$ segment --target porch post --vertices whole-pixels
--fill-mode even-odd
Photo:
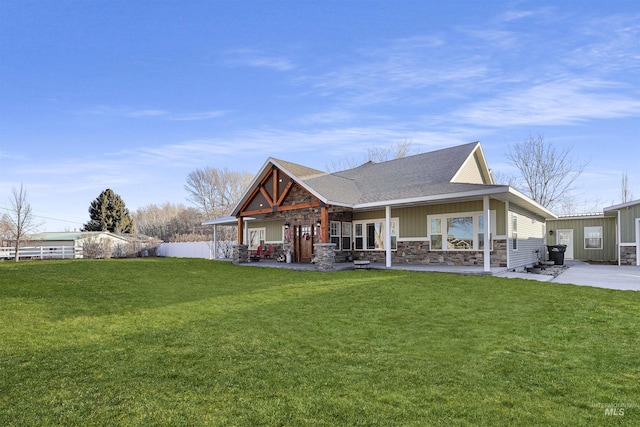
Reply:
[[[212,259],[216,260],[217,258],[217,225],[214,225],[213,230],[213,255]]]
[[[490,207],[489,196],[485,195],[483,198],[483,216],[484,220],[483,229],[484,240],[483,238],[484,248],[484,252],[483,256],[484,264],[484,272],[490,272],[490,265],[491,267],[490,258],[490,226],[491,222],[490,213]]]
[[[244,223],[243,219],[240,215],[238,218],[237,233],[237,241],[238,245],[242,245],[244,243],[243,239],[244,235]]]
[[[321,207],[321,243],[329,243],[329,222],[328,207],[325,205]]]
[[[391,236],[391,208],[388,204],[385,208],[385,256],[385,261],[386,268],[390,268],[392,265],[392,259]]]

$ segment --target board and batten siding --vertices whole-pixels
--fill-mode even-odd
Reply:
[[[583,218],[576,218],[553,220],[548,221],[546,229],[554,231],[553,235],[547,236],[547,241],[549,245],[553,245],[557,244],[557,235],[556,230],[573,230],[573,259],[584,261],[597,261],[608,262],[617,260],[616,229],[616,217],[600,217],[590,218],[587,217]],[[602,227],[603,235],[602,249],[585,249],[584,232],[584,227],[598,227]]]
[[[635,241],[636,239],[635,232],[636,223],[636,219],[640,218],[640,203],[627,207],[620,209],[620,215],[621,243],[640,243]]]
[[[522,208],[514,204],[510,204],[509,209],[507,226],[508,228],[508,249],[509,253],[508,258],[508,268],[516,268],[528,266],[537,263],[540,259],[544,259],[544,252],[546,248],[544,244],[545,232],[545,219],[533,214]],[[513,250],[513,232],[512,228],[513,224],[513,215],[517,215],[517,249]]]
[[[249,230],[256,229],[265,228],[265,243],[283,243],[283,234],[284,220],[278,220],[276,221],[252,221],[248,227]]]
[[[391,217],[398,218],[399,222],[399,239],[414,238],[424,238],[426,241],[428,234],[428,227],[427,215],[449,214],[471,212],[481,212],[483,208],[483,201],[472,201],[470,202],[461,202],[433,205],[429,205],[401,208],[391,208]],[[504,236],[506,231],[505,210],[505,205],[502,201],[490,199],[490,210],[495,211],[496,215],[496,236]],[[380,219],[385,217],[385,210],[374,210],[376,211],[354,212],[353,221]]]

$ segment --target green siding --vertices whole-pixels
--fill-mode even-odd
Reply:
[[[401,208],[392,208],[390,217],[399,218],[399,238],[426,238],[428,234],[427,227],[427,215],[446,214],[464,212],[478,212],[482,211],[483,205],[483,201],[474,201],[470,202],[461,202],[436,205],[429,205]],[[496,212],[496,235],[504,235],[506,232],[505,209],[505,203],[494,199],[490,200],[490,209]],[[385,217],[385,210],[375,210],[377,211],[358,212],[354,212],[354,221],[376,219],[380,219]]]
[[[554,235],[547,235],[547,245],[554,245],[557,243],[555,230],[559,230],[568,229],[573,230],[574,259],[585,261],[613,261],[617,260],[616,230],[616,218],[612,217],[604,218],[583,218],[552,220],[548,221],[547,226],[547,230],[554,230]],[[603,231],[603,249],[584,249],[584,227],[589,227],[591,226],[601,226]]]
[[[621,241],[623,243],[635,243],[635,222],[636,218],[640,218],[640,203],[636,204],[627,208],[622,208],[620,211]]]
[[[283,242],[283,232],[284,220],[279,220],[277,221],[251,221],[248,227],[250,229],[265,228],[265,240],[268,242]]]

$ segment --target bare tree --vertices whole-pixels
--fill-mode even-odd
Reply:
[[[11,205],[8,217],[9,236],[14,243],[15,253],[15,261],[19,262],[19,250],[21,242],[27,240],[29,234],[35,231],[39,225],[35,221],[31,206],[27,198],[27,191],[21,183],[19,190],[14,187],[12,190],[12,195],[10,199]]]
[[[240,198],[246,189],[250,184],[253,177],[250,173],[233,171],[226,168],[221,170],[212,167],[208,167],[204,169],[197,169],[189,174],[186,183],[184,187],[187,191],[189,195],[188,199],[192,202],[209,218],[227,215]]]
[[[179,241],[205,241],[209,239],[210,229],[201,224],[206,219],[204,214],[196,208],[192,207],[187,207],[182,204],[173,204],[168,202],[162,205],[151,204],[137,209],[132,216],[138,233],[157,238],[166,242]]]
[[[374,145],[367,147],[366,151],[360,155],[334,160],[330,163],[326,165],[326,169],[333,172],[354,168],[368,162],[383,162],[389,160],[401,158],[416,154],[411,141],[407,140],[403,140],[386,146]]]
[[[633,200],[633,195],[630,191],[628,181],[628,176],[626,172],[622,174],[621,191],[621,203],[626,203],[632,200]]]
[[[546,143],[542,135],[535,137],[531,136],[527,139],[515,144],[508,149],[507,156],[511,163],[520,171],[520,179],[515,187],[549,210],[566,205],[563,201],[571,197],[571,191],[575,188],[574,183],[584,170],[588,162],[580,162],[570,157],[571,148],[566,148],[559,151],[550,144]]]

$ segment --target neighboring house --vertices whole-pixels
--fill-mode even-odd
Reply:
[[[238,226],[238,245],[234,262],[246,262],[248,255],[243,248],[246,243],[249,252],[272,245],[275,254],[290,253],[295,262],[308,263],[328,259],[337,261],[354,258],[391,264],[413,264],[482,266],[486,272],[492,267],[520,268],[537,262],[544,257],[547,220],[557,218],[553,213],[513,188],[505,185],[496,185],[480,144],[477,142],[379,163],[370,162],[349,170],[329,173],[274,158],[268,159],[231,214]],[[213,220],[208,223],[226,224],[230,223]]]
[[[146,249],[150,249],[157,246],[159,242],[146,236],[129,234],[116,234],[108,232],[44,232],[31,236],[29,240],[22,243],[20,253],[21,257],[49,258],[96,258],[123,257],[135,255]],[[7,257],[11,257],[7,251],[13,251],[13,248],[5,248],[7,252]]]
[[[561,244],[566,245],[565,259],[572,259],[586,261],[611,262],[621,265],[640,265],[640,200],[625,203],[604,208],[603,213],[572,216],[561,216],[556,220],[548,221],[549,236],[547,242],[551,245]]]

